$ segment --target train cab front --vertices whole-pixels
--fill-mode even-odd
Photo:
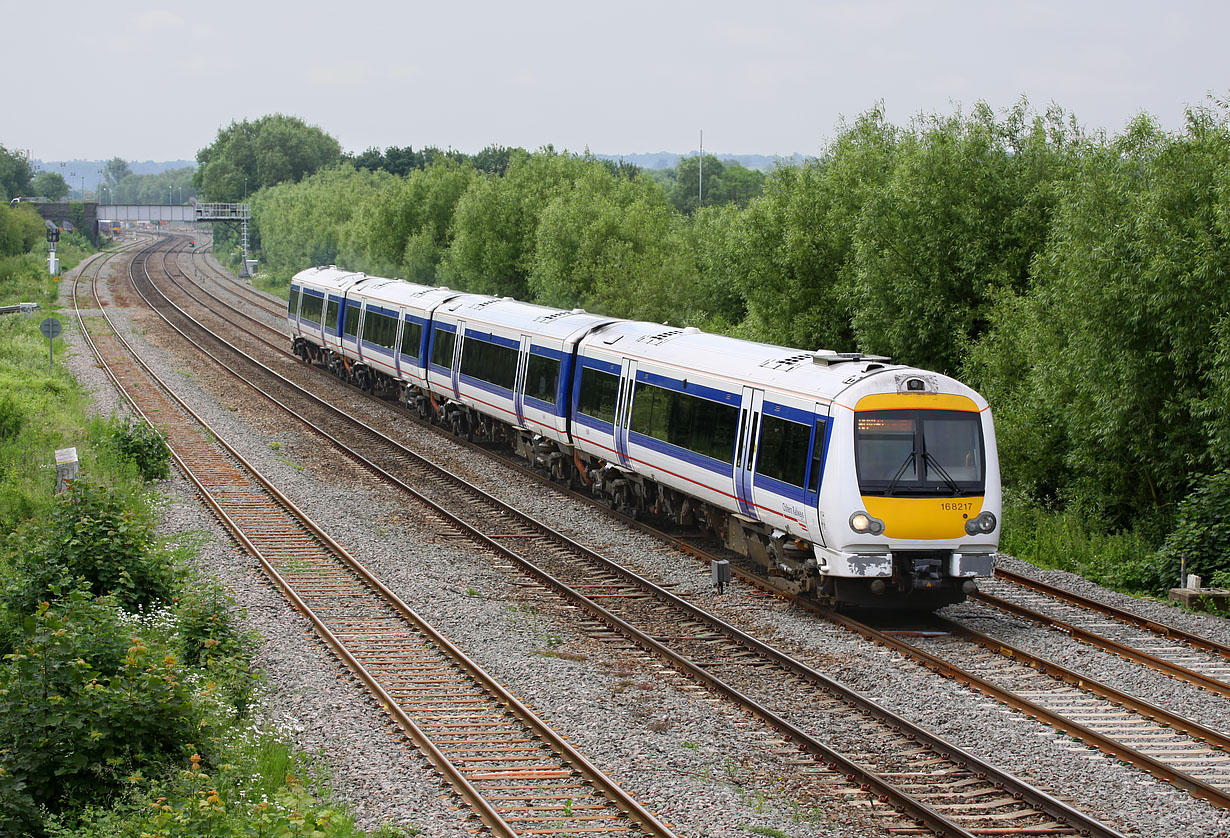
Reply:
[[[1001,494],[993,425],[986,404],[975,392],[944,376],[896,371],[894,391],[859,394],[834,433],[849,433],[843,484],[823,499],[827,548],[816,553],[826,567],[836,601],[847,604],[928,610],[961,601],[977,590],[976,579],[993,575],[1000,525]],[[881,388],[888,376],[877,376]]]

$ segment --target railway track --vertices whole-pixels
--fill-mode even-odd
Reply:
[[[337,447],[345,435],[351,456],[413,496],[489,550],[514,563],[552,592],[589,612],[591,633],[663,658],[688,680],[722,694],[782,733],[798,750],[817,789],[831,795],[834,786],[859,788],[891,829],[916,829],[918,823],[941,835],[1010,834],[1117,834],[1114,830],[985,762],[946,743],[823,675],[555,532],[471,486],[309,394],[272,396],[280,405],[294,400],[294,414],[314,424],[342,424],[339,430],[318,430]],[[227,356],[239,377],[283,390],[287,382],[253,360],[238,358],[222,340],[184,321],[190,342]],[[186,316],[151,298],[151,305],[178,321]],[[153,299],[153,289],[141,289]]]
[[[1143,618],[1125,609],[1113,607],[1076,593],[1001,568],[989,589],[978,594],[975,601],[1037,624],[1063,632],[1079,641],[1156,670],[1225,698],[1230,698],[1230,647],[1162,622]]]
[[[975,600],[1043,626],[1055,629],[1087,644],[1115,654],[1122,658],[1230,698],[1230,647],[1173,626],[1146,618],[1000,568],[996,572],[996,587],[1001,596],[986,590],[974,596]],[[257,326],[250,334],[273,351],[288,358],[294,358],[286,349],[287,332],[254,318],[242,309],[211,295],[215,302]],[[510,457],[500,459],[524,473],[558,488],[560,487]],[[206,262],[211,275],[228,289],[233,285],[246,286],[224,277]],[[203,305],[209,305],[200,295],[211,294],[204,286],[197,284],[196,291],[183,289]],[[282,316],[282,309],[264,298],[260,304],[263,311]],[[603,509],[608,508],[585,495],[573,493],[577,497]],[[680,546],[681,541],[666,535],[666,540]],[[649,527],[644,529],[660,537],[662,533]],[[627,524],[639,525],[621,515]],[[470,444],[472,449],[483,450],[481,446]]]
[[[269,578],[314,627],[318,635],[380,702],[407,736],[445,778],[489,833],[506,836],[537,834],[574,835],[621,834],[671,837],[673,833],[395,596],[250,465],[183,402],[139,358],[108,317],[95,286],[96,315],[82,313],[74,287],[74,303],[81,332],[117,387],[146,421],[165,432],[177,463],[237,540],[258,559]],[[133,259],[129,273],[145,271],[148,249]]]
[[[754,567],[737,558],[732,567],[741,578],[765,591],[773,591],[792,603],[1005,704],[1072,737],[1149,773],[1219,808],[1230,810],[1230,736],[1099,682],[1084,673],[1075,672],[1000,637],[986,635],[961,622],[936,615],[919,615],[893,629],[827,609],[812,601],[780,591]],[[719,557],[687,539],[659,532],[659,537],[672,541],[692,555],[708,562]],[[1136,664],[1138,656],[1124,656]]]

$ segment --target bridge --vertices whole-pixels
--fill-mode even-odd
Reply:
[[[250,205],[246,203],[198,203],[178,205],[142,205],[120,204],[96,205],[96,217],[100,220],[120,221],[177,222],[187,223],[221,221],[246,222],[250,221]]]
[[[75,220],[69,203],[33,203],[43,217],[61,226],[65,220],[73,220],[97,246],[98,240],[98,223],[104,221],[167,223],[225,222],[239,224],[242,253],[242,261],[239,276],[249,277],[256,264],[248,258],[249,248],[248,226],[251,219],[250,203],[198,203],[194,201],[188,204],[166,205],[100,204],[89,202],[81,205],[80,214]]]

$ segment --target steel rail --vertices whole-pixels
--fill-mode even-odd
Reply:
[[[1063,632],[1093,647],[1109,652],[1132,662],[1139,663],[1187,683],[1198,686],[1223,697],[1230,697],[1230,684],[1220,680],[1132,647],[1070,623],[987,593],[977,592],[971,599],[1037,624]]]
[[[1204,651],[1213,653],[1230,661],[1230,647],[1211,639],[1193,633],[1173,625],[1136,614],[1126,609],[1106,604],[1067,589],[1002,568],[996,568],[995,576],[1008,582],[1060,600],[1110,617],[1133,627],[1149,631],[1165,638],[1181,641]]]

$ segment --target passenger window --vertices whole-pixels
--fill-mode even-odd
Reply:
[[[321,321],[321,313],[323,305],[323,298],[309,294],[305,294],[302,301],[301,319],[314,324],[319,325]]]
[[[328,330],[336,334],[337,328],[336,317],[338,309],[338,301],[334,299],[328,299],[324,305],[324,316],[322,322]]]
[[[397,319],[372,310],[368,309],[364,315],[363,332],[363,340],[388,350],[392,350],[396,335]]]
[[[515,383],[518,350],[472,337],[465,342],[461,363],[461,373],[506,389],[511,390]]]
[[[437,328],[434,333],[431,355],[431,364],[451,370],[453,359],[456,338],[455,333],[442,331]]]
[[[419,323],[406,320],[402,330],[400,352],[405,357],[418,360],[423,327]]]
[[[814,493],[819,491],[821,474],[823,467],[825,432],[826,424],[824,420],[817,420],[815,427],[815,432],[808,487],[809,491]]]
[[[785,420],[766,414],[762,419],[758,461],[756,467],[756,473],[801,488],[805,481],[808,462],[807,456],[811,433],[810,426]]]
[[[639,381],[635,389],[630,429],[636,432],[729,464],[733,461],[734,447],[739,411],[736,407],[677,392]]]
[[[556,405],[560,365],[559,360],[535,354],[530,354],[527,364],[525,387],[525,395],[548,403],[552,405]]]
[[[351,301],[346,301],[345,316],[343,320],[343,333],[347,338],[356,339],[360,316],[360,305]]]
[[[614,424],[615,408],[619,387],[619,376],[587,367],[582,369],[580,389],[578,397],[578,411],[594,418]]]

